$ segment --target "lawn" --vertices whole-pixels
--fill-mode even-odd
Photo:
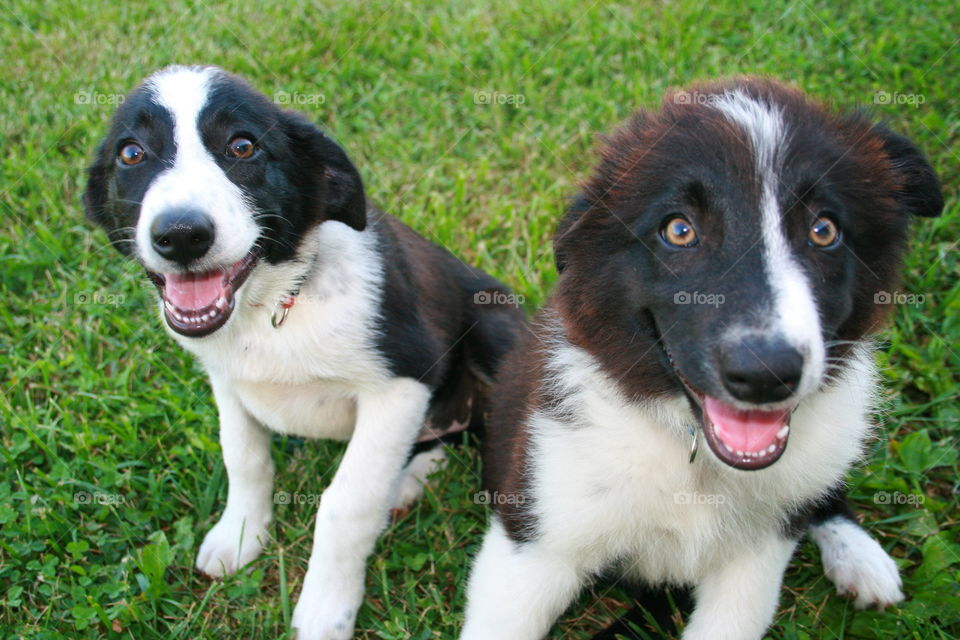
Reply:
[[[7,0],[0,10],[0,217],[0,375],[4,376],[0,415],[0,638],[282,639],[308,560],[314,504],[277,505],[272,546],[238,576],[212,582],[192,569],[199,542],[218,516],[227,492],[212,399],[200,369],[162,332],[143,272],[122,260],[84,220],[80,200],[86,167],[117,100],[149,72],[170,63],[213,63],[245,76],[262,91],[307,113],[344,145],[360,168],[371,199],[428,237],[513,285],[533,311],[556,279],[549,238],[568,198],[594,162],[596,140],[639,106],[654,106],[665,89],[709,76],[750,73],[777,75],[836,105],[866,105],[926,150],[945,185],[946,216],[917,223],[898,308],[880,339],[884,390],[877,437],[864,464],[851,474],[851,495],[868,528],[899,561],[909,600],[887,612],[857,612],[823,577],[815,547],[804,543],[788,570],[772,638],[954,638],[960,636],[960,521],[957,450],[960,290],[958,176],[960,139],[960,12],[956,3],[879,0],[841,5],[826,0],[596,3],[568,0],[521,3],[459,2],[292,3],[54,2]],[[367,571],[367,598],[358,618],[358,638],[454,638],[461,623],[467,572],[485,525],[486,507],[474,503],[480,461],[474,449],[462,448],[419,505],[390,524]],[[329,482],[343,445],[275,439],[278,491],[317,493]],[[621,592],[600,590],[584,595],[553,631],[554,638],[587,638],[626,604]]]

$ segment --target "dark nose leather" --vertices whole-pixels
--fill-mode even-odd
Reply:
[[[804,361],[803,355],[782,339],[769,339],[751,336],[724,345],[719,358],[720,373],[723,385],[734,398],[746,402],[757,404],[770,403],[785,400],[795,392],[802,376]]]
[[[193,209],[174,209],[165,212],[156,217],[150,228],[152,245],[155,251],[164,258],[185,266],[189,263],[200,258],[207,253],[213,244],[215,235],[212,219],[204,213]]]

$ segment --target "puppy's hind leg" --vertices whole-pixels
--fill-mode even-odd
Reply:
[[[441,468],[447,460],[447,455],[442,444],[415,454],[407,464],[402,473],[393,501],[393,509],[401,510],[409,507],[421,497],[424,491],[424,487],[427,482],[429,475]]]

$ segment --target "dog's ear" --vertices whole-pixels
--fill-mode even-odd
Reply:
[[[576,235],[574,231],[583,214],[589,210],[590,205],[585,194],[581,193],[573,197],[566,213],[558,225],[554,237],[554,244],[555,263],[558,273],[562,273],[566,267],[569,256],[569,252],[572,247]]]
[[[939,181],[932,167],[917,147],[908,139],[893,132],[884,125],[876,125],[873,130],[883,142],[883,146],[891,164],[899,179],[899,185],[894,196],[906,212],[914,215],[926,217],[936,217],[941,214],[944,203]]]
[[[307,184],[301,185],[313,202],[310,206],[321,215],[323,220],[337,220],[359,231],[364,229],[367,221],[365,196],[362,181],[358,171],[341,147],[316,127],[297,114],[288,114],[288,130],[296,152],[304,161],[310,175],[305,176]]]
[[[123,255],[128,256],[133,252],[134,244],[128,236],[128,229],[124,228],[110,208],[110,190],[113,159],[107,148],[108,142],[106,138],[97,148],[93,164],[87,169],[87,182],[82,198],[86,218],[106,231],[111,244]]]
[[[107,226],[108,216],[106,210],[108,199],[107,183],[108,177],[108,166],[104,157],[106,142],[104,141],[98,146],[93,164],[87,169],[87,182],[82,198],[87,219],[101,226]]]

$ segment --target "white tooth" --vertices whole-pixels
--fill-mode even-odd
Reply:
[[[724,442],[723,441],[723,445],[729,452],[733,453],[733,449],[728,445]]]
[[[167,311],[173,312],[174,311],[174,307],[171,302],[164,300],[164,305]]]
[[[217,299],[216,303],[216,307],[219,309],[223,309],[226,305],[226,301],[224,297],[221,297]]]
[[[183,317],[178,313],[175,311],[174,310],[173,315],[177,320],[182,322],[183,321]]]
[[[742,457],[745,455],[743,451],[741,450],[737,450],[736,453],[738,456]]]
[[[776,449],[776,445],[772,444],[768,447],[767,452],[769,454],[770,454],[774,453]]]
[[[790,429],[789,425],[786,425],[783,427],[777,432],[776,437],[779,439],[784,439],[788,434]]]

